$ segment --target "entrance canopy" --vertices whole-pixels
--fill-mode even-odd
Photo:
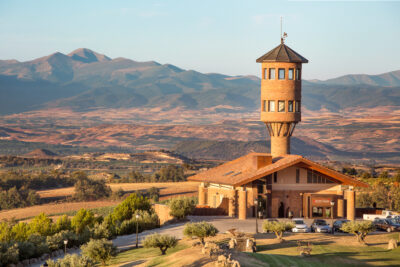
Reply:
[[[272,158],[271,154],[261,153],[251,153],[244,156],[216,167],[197,174],[188,178],[188,180],[236,186],[241,186],[261,178],[265,176],[292,166],[297,166],[319,172],[335,180],[344,185],[347,185],[363,187],[368,187],[368,185],[349,176],[323,166],[310,160],[306,159],[299,155],[288,155]]]

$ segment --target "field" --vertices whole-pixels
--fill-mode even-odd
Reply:
[[[42,212],[51,215],[70,212],[78,210],[82,208],[89,209],[114,206],[118,204],[121,201],[102,200],[97,201],[81,202],[68,202],[56,204],[48,204],[33,206],[31,207],[0,211],[0,220],[7,219],[13,219],[11,218],[20,219],[29,218],[37,215]],[[144,190],[152,187],[156,187],[160,189],[160,200],[164,200],[176,196],[193,196],[197,195],[198,182],[184,182],[174,183],[170,183],[131,183],[109,184],[114,191],[121,188],[125,191],[131,192],[137,190]],[[52,198],[64,198],[72,195],[74,190],[73,186],[72,187],[64,188],[48,190],[38,191],[39,195],[43,198],[51,199]]]
[[[368,246],[361,246],[355,241],[355,237],[351,235],[337,234],[335,236],[323,234],[291,234],[285,237],[286,241],[282,243],[277,243],[272,234],[261,234],[257,235],[257,253],[233,253],[233,258],[238,260],[242,266],[250,267],[263,266],[340,266],[398,266],[400,261],[400,248],[390,251],[386,249],[387,241],[392,238],[398,239],[399,235],[395,234],[378,233],[367,237]],[[168,251],[166,256],[160,256],[159,249],[147,249],[141,248],[126,251],[118,255],[110,261],[110,266],[156,266],[160,267],[165,266],[215,266],[213,262],[215,258],[211,259],[207,256],[201,254],[200,248],[194,248],[190,247],[191,240],[182,239],[177,247]],[[313,250],[311,257],[300,257],[297,248],[297,240],[304,242],[311,242]],[[226,241],[229,237],[225,234],[220,234],[216,237],[212,238],[216,241]]]

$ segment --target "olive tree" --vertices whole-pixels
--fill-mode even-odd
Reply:
[[[365,238],[367,235],[375,230],[375,228],[372,222],[370,221],[349,221],[351,222],[344,223],[341,228],[342,231],[354,234],[357,238],[357,241],[362,244],[365,244]]]
[[[205,244],[204,239],[207,237],[214,236],[219,232],[217,228],[213,225],[209,223],[205,222],[201,222],[197,223],[190,223],[186,224],[183,232],[185,236],[190,237],[198,237],[203,245]]]
[[[178,219],[182,219],[194,212],[193,211],[196,205],[194,200],[190,198],[184,198],[175,198],[170,200],[168,204],[170,208],[170,215]]]
[[[263,230],[267,231],[268,232],[274,232],[275,235],[278,240],[282,240],[283,234],[285,231],[289,231],[296,226],[291,222],[287,222],[269,221],[264,221],[263,224]]]
[[[82,254],[87,257],[95,261],[101,262],[102,265],[105,266],[107,262],[111,259],[112,256],[115,256],[117,251],[115,246],[111,243],[113,242],[106,239],[92,239],[86,244],[81,246]]]
[[[162,255],[165,255],[168,248],[172,248],[176,246],[178,241],[174,236],[157,234],[154,234],[147,236],[143,244],[145,248],[159,248],[160,250]]]

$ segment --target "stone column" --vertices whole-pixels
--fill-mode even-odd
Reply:
[[[344,218],[344,200],[340,198],[338,199],[337,200],[337,217]]]
[[[204,185],[203,182],[199,187],[199,197],[198,202],[199,200],[199,205],[205,205],[207,204],[206,195],[207,190]]]
[[[247,200],[247,192],[242,189],[243,190],[238,191],[239,195],[238,207],[239,213],[238,215],[239,219],[244,220],[247,218]]]
[[[346,192],[347,196],[347,219],[350,220],[354,220],[355,218],[355,191],[351,190],[350,190]]]

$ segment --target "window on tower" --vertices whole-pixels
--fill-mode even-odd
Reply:
[[[270,68],[269,71],[269,79],[271,80],[275,80],[275,68]]]
[[[301,72],[300,68],[297,68],[296,71],[296,80],[301,80]]]
[[[293,103],[294,101],[293,100],[289,100],[288,103],[288,112],[293,112]]]
[[[269,100],[268,103],[268,112],[275,112],[275,101],[273,100]]]
[[[280,80],[284,80],[285,78],[285,69],[280,68],[279,70],[278,68],[278,79]]]
[[[267,68],[264,68],[263,71],[263,77],[261,78],[266,79],[267,79]]]
[[[295,101],[295,112],[300,112],[300,101]]]
[[[265,113],[266,109],[266,100],[263,100],[262,107],[262,111],[264,111]]]
[[[281,100],[279,100],[278,103],[278,112],[285,112],[285,101]]]
[[[288,78],[289,80],[293,80],[294,78],[294,69],[289,69],[288,72]]]

